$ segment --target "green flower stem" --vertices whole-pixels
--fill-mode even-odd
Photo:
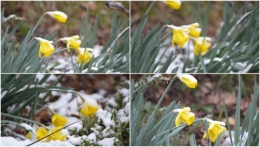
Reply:
[[[44,13],[39,20],[33,29],[31,33],[30,31],[30,35],[33,34],[36,29],[42,20],[43,18],[46,14],[47,13]]]
[[[80,93],[77,92],[73,93],[80,97],[83,102],[85,101],[85,100]]]
[[[70,53],[71,63],[73,68],[74,73],[75,73],[74,69],[75,70],[73,62],[72,53],[72,51],[68,52]]]
[[[68,49],[66,48],[59,48],[61,49],[57,48],[59,49],[55,49],[54,53],[52,55],[60,52],[65,51]]]
[[[11,115],[6,113],[1,112],[1,115],[7,117],[21,120],[33,123],[37,124],[46,128],[46,126],[38,122],[27,119],[22,117],[16,116]]]
[[[184,57],[184,67],[183,65],[182,73],[185,73],[185,70],[187,61],[187,57],[185,53],[185,49],[181,48],[182,54]]]
[[[204,60],[202,56],[199,56],[199,57],[204,74],[205,73],[207,73],[206,66],[205,68]]]
[[[165,96],[172,84],[176,77],[175,75],[165,90],[163,94],[160,99],[155,108],[155,110],[158,110],[160,105],[163,100]],[[154,110],[154,112],[155,112],[155,111]]]
[[[30,36],[31,38],[32,34],[33,34],[40,23],[45,15],[45,12],[38,21],[37,23],[31,32],[29,30],[28,36]],[[30,40],[30,41],[27,45],[27,47],[31,44],[32,40]]]
[[[194,56],[195,56],[194,60],[195,58],[194,65],[195,66],[197,66],[199,62],[199,55],[198,57],[195,53]],[[200,53],[199,52],[199,54],[200,54]]]
[[[129,27],[128,27],[124,29],[117,37],[112,43],[108,49],[107,48],[107,52],[108,54],[111,49],[115,44],[120,37],[128,30],[129,30]]]

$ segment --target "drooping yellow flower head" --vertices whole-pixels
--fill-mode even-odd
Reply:
[[[188,30],[189,37],[190,36],[196,38],[200,37],[201,29],[200,27],[199,29],[199,23],[193,23],[189,25],[185,25],[181,27]]]
[[[176,10],[180,9],[181,3],[181,1],[179,0],[166,0],[163,2],[167,3],[165,4],[169,6],[167,7],[170,7],[172,9],[176,9]]]
[[[88,99],[84,101],[83,105],[80,111],[80,114],[82,114],[87,117],[88,116],[90,116],[94,114],[98,111],[99,108],[97,103],[96,100],[89,98]]]
[[[198,56],[201,55],[201,56],[205,55],[208,51],[211,45],[211,38],[207,37],[199,37],[199,38],[194,40],[194,54]]]
[[[54,46],[52,45],[53,41],[49,41],[41,38],[40,37],[36,37],[33,39],[35,39],[39,42],[40,46],[39,52],[38,54],[40,58],[42,54],[47,58],[54,52]]]
[[[93,49],[88,48],[84,49],[85,48],[79,48],[79,50],[78,54],[79,52],[77,62],[82,65],[86,65],[89,61],[90,63],[90,61],[93,57],[93,52],[92,54]]]
[[[206,132],[204,133],[203,138],[209,137],[212,142],[215,142],[219,135],[226,131],[225,123],[224,122],[209,120],[211,119],[207,119],[207,120],[209,123],[208,132],[208,137],[206,133]]]
[[[48,135],[48,132],[45,128],[41,127],[37,129],[36,132],[37,140],[39,140],[43,138]]]
[[[182,82],[188,87],[191,88],[196,88],[197,84],[197,81],[192,75],[188,74],[184,74],[186,73],[182,74],[177,74],[177,76],[181,81]]]
[[[181,47],[183,47],[185,43],[189,40],[189,38],[187,30],[179,27],[177,27],[173,25],[165,25],[168,27],[172,29],[173,36],[172,39],[172,46],[174,46],[174,42],[175,43]]]
[[[29,139],[31,138],[31,132],[29,132],[26,134],[26,138]]]
[[[65,125],[67,122],[68,121],[67,118],[64,117],[56,113],[52,116],[52,123],[55,127],[62,126],[62,127],[65,126]]]
[[[67,47],[69,53],[70,51],[70,47],[76,50],[79,50],[81,44],[81,40],[79,40],[79,35],[77,35],[70,37],[65,37],[58,40],[60,40],[67,44]]]
[[[64,134],[60,131],[57,130],[61,130],[60,129],[63,127],[59,126],[50,131],[50,135],[52,133],[54,133],[54,134],[53,134],[47,137],[47,141],[55,140],[59,140],[62,141],[66,139],[66,135]],[[59,132],[57,132],[56,131],[57,131]],[[55,132],[57,133],[55,133],[54,132]]]
[[[57,21],[63,23],[65,23],[67,19],[67,15],[65,13],[58,11],[50,11],[45,13],[49,15],[52,17]]]
[[[175,126],[177,127],[182,123],[186,123],[187,125],[191,125],[194,121],[195,117],[194,113],[190,112],[191,111],[190,107],[186,107],[182,109],[174,109],[173,112],[178,112],[178,114],[175,120]]]

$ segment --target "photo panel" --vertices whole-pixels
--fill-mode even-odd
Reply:
[[[102,1],[1,1],[1,7],[2,15],[1,20],[2,24],[1,43],[1,69],[2,73],[92,73],[129,73],[129,28],[129,1],[116,2]]]
[[[161,1],[1,1],[1,146],[177,146],[259,146],[259,1],[175,1],[163,0]]]
[[[129,146],[129,125],[130,113],[129,90],[129,75],[110,74],[1,74],[1,87],[1,146],[90,146]]]
[[[259,73],[259,1],[131,1],[131,72],[134,73]]]
[[[259,141],[259,74],[191,74],[131,74],[131,88],[130,92],[131,102],[131,125],[130,130],[131,146],[214,146],[225,146],[242,145],[257,146]]]

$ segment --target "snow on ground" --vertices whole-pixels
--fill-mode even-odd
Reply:
[[[67,57],[63,55],[53,55],[51,60],[46,69],[48,72],[55,73],[74,73],[73,71],[73,67],[71,61],[75,64],[77,63],[77,60],[78,56],[76,55],[72,55],[72,59],[70,56]],[[96,57],[100,55],[103,48],[103,46],[97,45],[96,44],[93,48],[93,53],[94,57]],[[42,67],[45,67],[44,63]],[[40,76],[39,77],[40,79]]]
[[[26,146],[31,143],[32,143],[32,141],[28,139],[27,139],[23,141],[19,141],[16,139],[12,137],[1,137],[1,146]],[[38,142],[33,145],[34,146],[72,146],[74,145],[69,142],[67,142],[56,140],[58,141],[42,142]]]
[[[193,42],[189,41],[188,42],[184,44],[185,54],[181,53],[183,52],[182,49],[170,46],[171,47],[165,48],[161,48],[156,58],[155,62],[157,62],[159,61],[159,57],[163,56],[161,60],[159,65],[156,70],[157,71],[161,68],[169,57],[170,53],[173,52],[173,56],[177,56],[176,57],[172,63],[169,66],[166,72],[167,73],[172,73],[172,70],[176,68],[178,68],[178,69],[177,73],[182,72],[182,71],[184,64],[183,64],[185,59],[188,59],[188,62],[192,68],[186,67],[186,71],[188,71],[189,73],[190,70],[195,71],[197,71],[197,67],[194,67],[193,63],[194,63],[195,56],[193,52],[194,48]],[[234,73],[236,72],[232,71],[231,70],[232,67],[237,70],[236,73],[245,73],[249,71],[247,70],[250,70],[253,65],[254,64],[248,64],[247,61],[243,61],[245,62],[239,62],[233,63],[228,70],[230,73]],[[222,62],[223,59],[226,59],[231,58],[227,55],[225,55],[221,58],[217,58],[217,57],[212,60],[215,62]],[[205,65],[210,63],[210,59],[208,58],[204,58],[204,63]],[[237,41],[233,48],[234,49],[236,48],[237,44],[240,44]],[[229,43],[224,43],[223,46],[227,46],[228,44]],[[221,52],[218,49],[216,54],[218,54]],[[246,49],[246,45],[245,47],[241,50],[245,50]],[[211,47],[213,48],[216,46],[214,45]],[[214,39],[213,37],[212,41]],[[164,52],[164,56],[163,54]]]
[[[181,53],[183,49],[178,48],[171,46],[167,48],[161,48],[155,61],[159,60],[159,58],[164,52],[165,50],[165,54],[163,56],[159,67],[162,67],[163,65],[169,57],[169,56],[173,51],[173,55],[176,56],[176,57],[172,63],[171,63],[166,72],[167,73],[171,73],[173,69],[177,68],[176,67],[180,68],[178,70],[178,72],[181,72],[183,67],[183,64],[185,57],[186,56]],[[188,59],[193,62],[194,58],[193,50],[194,48],[193,43],[189,41],[189,42],[185,44],[183,48],[188,49],[188,52],[186,49],[185,51],[188,56]]]
[[[113,146],[114,144],[115,138],[114,137],[112,138],[106,138],[102,140],[97,142],[99,144],[97,145],[104,146]]]
[[[79,145],[85,140],[98,145],[103,146],[113,146],[115,142],[121,141],[115,137],[108,137],[116,133],[110,127],[115,127],[115,123],[111,116],[113,111],[115,111],[114,107],[118,107],[118,104],[116,102],[116,97],[123,96],[122,103],[123,107],[116,112],[117,117],[120,122],[129,122],[130,107],[129,96],[129,91],[127,87],[117,86],[117,93],[107,96],[107,92],[101,88],[97,93],[87,94],[83,91],[78,91],[84,99],[88,101],[92,99],[96,100],[99,106],[99,110],[95,114],[98,119],[105,126],[95,125],[90,129],[94,132],[90,132],[82,136],[76,136],[70,133],[73,132],[78,132],[83,129],[82,123],[81,121],[70,126],[62,130],[61,132],[67,135],[67,140],[63,141],[39,142],[32,146],[68,146]],[[46,105],[52,110],[68,119],[67,125],[75,122],[80,120],[78,117],[71,117],[74,115],[79,117],[79,111],[82,105],[82,101],[76,94],[55,91],[51,92],[52,96],[59,96],[60,98],[53,102],[48,102]],[[32,138],[31,140],[27,139],[23,140],[18,137],[1,137],[1,146],[18,146],[16,145],[24,146],[30,144],[36,140]],[[36,134],[35,131],[36,128],[22,122],[21,126],[27,130],[32,130],[33,134]],[[56,81],[57,79],[56,75],[51,75],[48,81]],[[7,130],[11,132],[17,127],[15,125],[11,125]],[[36,79],[40,80],[44,77],[40,74],[37,74]],[[103,136],[104,138],[100,139],[96,136]],[[104,107],[102,108],[101,103],[105,103]],[[129,81],[122,81],[125,83],[129,83]],[[37,112],[41,111],[41,109],[36,111]],[[23,135],[22,138],[26,138]]]
[[[68,127],[68,130],[73,131],[79,132],[82,128],[82,124],[78,123],[76,123]]]

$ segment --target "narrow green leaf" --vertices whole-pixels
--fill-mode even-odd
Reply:
[[[196,135],[192,134],[190,136],[190,146],[197,146],[195,136]]]
[[[241,94],[242,90],[242,78],[239,74],[238,76],[238,79],[239,85],[237,97],[236,109],[235,122],[236,120],[235,127],[235,143],[233,144],[237,144],[238,143],[240,139],[239,140],[240,134],[240,112],[241,100],[242,92]]]

